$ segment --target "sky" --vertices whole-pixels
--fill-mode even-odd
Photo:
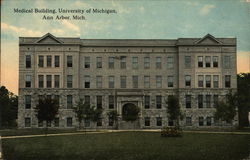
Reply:
[[[18,55],[19,51],[18,42],[18,37],[27,37],[31,36],[40,37],[49,32],[55,36],[72,37],[79,37],[83,39],[166,39],[189,38],[200,38],[209,33],[215,37],[222,38],[237,38],[237,72],[250,72],[250,0],[155,0],[111,0],[107,1],[103,0],[43,0],[2,0],[1,9],[1,85],[5,86],[12,92],[18,95]],[[45,15],[50,16],[54,16],[58,15],[71,16],[77,14],[63,14],[59,13],[55,14],[49,13],[14,13],[14,8],[23,9],[54,9],[58,12],[58,8],[68,9],[78,9],[85,10],[85,13],[76,15],[83,15],[86,20],[45,20],[41,18]],[[92,8],[116,10],[116,13],[107,14],[105,13],[86,13],[87,10]]]

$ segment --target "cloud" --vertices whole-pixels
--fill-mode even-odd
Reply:
[[[20,27],[17,27],[12,25],[6,24],[8,23],[1,22],[1,27],[3,31],[10,31],[15,34],[18,34],[18,36],[41,36],[42,34],[43,33],[39,31],[35,31],[28,29]]]
[[[145,9],[144,7],[140,7],[139,9],[141,13],[144,13]]]
[[[111,27],[112,21],[110,20],[100,20],[98,21],[86,21],[88,22],[84,23],[83,28],[81,31],[82,31],[81,34],[82,35],[86,35],[92,32],[93,34],[93,32],[98,33],[96,32],[103,33],[106,29]],[[122,28],[121,28],[119,29],[124,29]],[[116,28],[117,29],[120,27]]]
[[[198,6],[200,4],[197,2],[191,2],[190,1],[186,2],[187,5],[192,6]]]
[[[113,0],[111,2],[112,6],[116,9],[118,13],[122,13],[127,14],[131,12],[131,8],[126,8],[126,7],[121,5],[119,2],[118,0],[118,2]]]
[[[77,25],[73,24],[66,20],[62,20],[61,23],[66,27],[74,31],[79,32],[80,32],[80,29]]]
[[[88,4],[78,0],[79,1],[75,1],[72,5],[72,6],[81,7],[88,8],[92,8],[92,6]]]
[[[211,9],[215,8],[215,5],[207,4],[203,6],[200,10],[200,14],[203,15],[207,15],[211,10]]]
[[[124,26],[122,25],[120,25],[116,27],[117,28],[115,29],[120,31],[124,29]]]
[[[54,34],[59,35],[63,35],[65,33],[64,30],[60,29],[52,29],[51,33]]]
[[[250,72],[250,51],[241,51],[237,52],[237,72],[239,73],[246,72],[244,73]]]

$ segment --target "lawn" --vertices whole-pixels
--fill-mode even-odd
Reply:
[[[111,133],[90,134],[82,135],[63,136],[41,137],[29,138],[7,139],[2,140],[4,158],[8,160],[16,159],[21,160],[46,160],[51,159],[55,160],[59,159],[66,160],[70,159],[75,160],[79,159],[96,160],[174,160],[239,160],[248,157],[249,153],[250,135],[211,134],[185,133],[183,137],[175,138],[166,138],[160,137],[160,133],[154,132],[116,132]]]

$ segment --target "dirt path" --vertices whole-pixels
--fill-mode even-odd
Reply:
[[[0,138],[0,160],[2,160],[2,148],[1,135]]]
[[[99,131],[90,131],[92,132],[79,131],[75,133],[64,133],[50,134],[44,135],[46,134],[32,135],[14,136],[5,136],[1,138],[3,139],[7,139],[24,138],[38,137],[55,136],[59,136],[72,135],[76,135],[93,134],[109,133],[120,132],[134,132],[132,131],[141,132],[160,132],[160,130],[101,130]],[[227,134],[244,135],[250,135],[250,132],[222,132],[204,131],[182,131],[185,133],[201,133],[218,134]]]

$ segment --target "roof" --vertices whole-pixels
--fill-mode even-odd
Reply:
[[[56,37],[49,33],[48,33],[41,37],[19,37],[19,44],[22,45],[30,44],[45,45],[43,44],[50,45],[63,45],[61,44],[88,46],[119,46],[117,47],[126,46],[147,46],[151,47],[158,46],[173,46],[198,45],[214,45],[212,46],[221,45],[236,45],[236,38],[216,38],[212,35],[208,34],[201,38],[189,38],[167,39],[82,39],[74,37]]]

